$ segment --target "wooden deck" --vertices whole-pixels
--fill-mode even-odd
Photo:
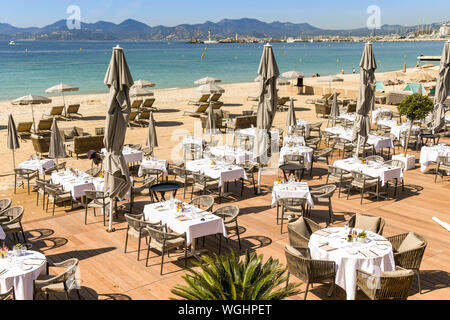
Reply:
[[[56,217],[24,223],[24,227],[27,235],[34,248],[42,252],[52,261],[60,261],[73,257],[80,259],[82,286],[81,294],[83,299],[167,299],[173,296],[170,291],[176,284],[184,283],[180,277],[186,273],[183,269],[183,261],[176,261],[177,253],[172,254],[165,264],[163,276],[159,274],[161,256],[155,252],[151,252],[149,268],[145,266],[146,245],[142,246],[141,261],[137,261],[137,240],[130,237],[128,254],[124,254],[124,245],[126,225],[122,213],[114,224],[117,232],[107,233],[101,216],[94,217],[89,211],[88,225],[84,225],[84,210],[67,212],[62,208],[58,208]],[[364,198],[363,206],[359,204],[359,194],[353,194],[348,201],[345,195],[338,199],[337,192],[333,199],[335,221],[334,225],[340,225],[352,215],[357,212],[381,216],[387,221],[383,236],[389,236],[410,231],[414,231],[424,236],[428,242],[421,268],[423,294],[418,293],[417,278],[414,279],[410,294],[410,299],[448,299],[450,295],[450,233],[430,219],[435,215],[446,222],[450,221],[449,199],[450,181],[449,177],[434,183],[434,174],[421,173],[417,164],[415,169],[406,173],[406,189],[403,193],[400,188],[398,198],[377,202]],[[241,209],[239,220],[243,248],[239,253],[244,253],[247,249],[256,251],[266,257],[273,256],[285,264],[284,247],[288,242],[286,230],[280,235],[280,227],[276,222],[276,209],[271,207],[271,193],[270,186],[277,177],[264,175],[263,181],[266,185],[261,196],[254,196],[252,187],[245,188],[243,199],[235,202]],[[316,164],[313,179],[306,178],[310,185],[325,184],[326,170],[324,164]],[[315,285],[307,299],[329,299],[326,294],[328,285]],[[318,207],[312,211],[312,219],[324,226],[327,219],[327,207]],[[20,190],[17,198],[21,198],[20,205],[36,210],[34,195],[24,197],[25,191]],[[213,235],[206,239],[206,247],[211,252],[218,252],[218,240]],[[137,199],[137,204],[133,209],[137,214],[150,199]],[[239,252],[236,237],[232,237],[227,245]],[[336,299],[345,299],[345,292],[338,287]],[[362,294],[358,293],[357,299],[366,299]],[[51,296],[52,299],[64,299],[64,297]],[[304,299],[301,294],[293,299]],[[72,292],[72,297],[76,300],[76,294]],[[182,194],[176,197],[182,199]],[[214,208],[221,206],[217,203]],[[230,185],[231,192],[234,186]]]

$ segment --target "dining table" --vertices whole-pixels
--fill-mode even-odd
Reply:
[[[390,133],[396,137],[396,139],[400,140],[403,146],[405,142],[404,139],[401,139],[402,134],[403,134],[409,131],[410,126],[410,122],[407,122],[400,124],[395,120],[383,119],[379,120],[378,119],[378,125],[382,125],[390,128]],[[412,126],[411,134],[418,137],[420,134],[420,128],[417,124]]]
[[[301,155],[304,157],[304,161],[305,167],[309,170],[310,170],[312,165],[313,155],[314,150],[311,148],[307,146],[286,146],[281,148],[280,153],[279,162],[279,166],[280,166],[286,163],[285,158],[285,156],[290,155]]]
[[[44,175],[45,175],[45,170],[51,168],[55,166],[55,162],[51,159],[40,158],[36,157],[32,157],[32,158],[27,160],[23,162],[18,165],[18,168],[23,169],[25,169],[39,172],[39,174]]]
[[[439,156],[443,156],[450,157],[450,146],[448,146],[444,144],[438,144],[440,145],[428,146],[423,146],[420,153],[420,160],[419,160],[421,167],[421,172],[425,172],[428,168],[431,163],[436,163],[437,161]]]
[[[226,145],[222,145],[224,146],[220,146],[212,147],[210,149],[210,153],[214,156],[219,157],[223,157],[227,156],[232,157],[235,159],[235,163],[243,163],[246,161],[253,161],[254,157],[252,152],[250,152],[238,147],[233,147]]]
[[[308,205],[312,208],[314,208],[314,203],[310,191],[309,186],[307,182],[296,182],[292,181],[277,183],[279,182],[275,181],[272,190],[272,207],[275,207],[277,204],[279,199],[288,198],[305,198]]]
[[[26,250],[18,250],[20,256],[16,256],[15,250],[9,250],[5,258],[0,258],[0,293],[5,293],[12,287],[14,287],[15,300],[33,300],[34,295],[33,288],[33,283],[38,277],[40,275],[46,272],[46,256],[36,251]]]
[[[304,136],[292,135],[288,135],[283,138],[283,145],[284,147],[289,146],[291,147],[296,146],[304,146],[306,145],[305,138]]]
[[[219,179],[219,187],[223,186],[225,182],[234,181],[240,179],[248,179],[245,170],[241,167],[234,165],[227,164],[219,161],[215,162],[208,158],[196,160],[186,162],[186,169],[193,172],[197,172],[205,175],[213,179]]]
[[[143,159],[140,165],[138,172],[138,176],[141,177],[144,175],[144,170],[147,169],[154,169],[161,170],[163,174],[167,176],[168,174],[168,164],[167,160],[159,160],[155,158],[147,158]]]
[[[347,300],[354,300],[356,295],[356,271],[361,270],[376,275],[381,275],[382,272],[395,271],[395,263],[392,245],[387,239],[382,236],[375,233],[359,229],[351,229],[348,227],[331,227],[317,231],[311,235],[308,246],[310,250],[311,259],[333,261],[336,263],[336,273],[335,284],[345,290]],[[365,231],[366,235],[365,239],[352,238],[356,241],[347,241],[347,235],[354,230],[358,234]]]
[[[141,150],[137,150],[128,146],[125,146],[122,151],[123,156],[125,161],[127,164],[132,163],[137,163],[141,162],[144,158],[144,154]],[[106,148],[101,149],[102,154],[106,155],[107,151]]]

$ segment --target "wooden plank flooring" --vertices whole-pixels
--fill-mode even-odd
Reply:
[[[177,253],[172,254],[164,265],[164,275],[159,275],[161,257],[153,250],[150,254],[149,267],[145,266],[146,245],[143,241],[140,261],[137,261],[137,241],[130,237],[128,253],[124,254],[124,245],[126,225],[122,212],[114,223],[117,232],[107,234],[101,214],[95,217],[89,211],[88,224],[84,226],[84,210],[67,212],[62,208],[58,208],[56,217],[27,222],[23,225],[27,235],[34,248],[42,252],[52,261],[61,261],[73,257],[80,259],[82,286],[81,294],[83,299],[167,299],[173,296],[170,291],[176,284],[183,283],[182,276],[187,272],[183,270],[183,261],[176,261]],[[445,221],[450,221],[449,199],[450,181],[449,177],[434,183],[434,175],[421,173],[417,164],[415,170],[406,172],[406,189],[403,193],[400,189],[398,198],[376,202],[365,197],[363,205],[359,204],[359,194],[353,194],[348,201],[345,192],[338,199],[337,192],[333,199],[335,225],[339,226],[353,214],[357,212],[379,215],[386,220],[384,237],[410,231],[414,231],[425,236],[428,242],[421,268],[423,294],[418,294],[417,279],[413,281],[410,299],[448,299],[450,295],[450,241],[449,232],[431,220],[434,215]],[[255,250],[266,257],[272,256],[285,263],[283,247],[288,243],[286,229],[280,235],[280,226],[276,224],[276,209],[271,207],[271,193],[270,186],[276,178],[275,176],[263,176],[263,193],[255,198],[252,187],[246,187],[243,198],[236,202],[242,211],[239,220],[243,250],[239,250],[236,236],[232,237],[227,246],[243,254],[247,250]],[[310,185],[320,185],[325,183],[326,166],[317,163],[313,179],[306,178]],[[315,285],[307,299],[329,299],[326,294],[329,286]],[[318,207],[312,211],[312,218],[324,226],[328,218],[327,207]],[[22,205],[33,210],[42,210],[35,207],[35,195],[21,197],[26,191],[18,190]],[[211,252],[218,252],[218,239],[211,235],[206,241],[206,248]],[[149,199],[139,198],[133,210],[138,214]],[[337,299],[345,299],[345,292],[338,288]],[[303,299],[302,293],[291,299]],[[356,299],[366,299],[359,292]],[[52,299],[64,299],[64,297],[51,296]],[[72,292],[72,297],[76,300],[76,294]],[[176,197],[182,199],[181,193]],[[187,199],[191,198],[188,192]],[[216,203],[215,208],[221,205]]]

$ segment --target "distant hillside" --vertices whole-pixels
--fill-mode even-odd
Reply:
[[[202,24],[184,24],[173,27],[158,26],[152,27],[138,21],[131,19],[126,20],[119,24],[102,21],[94,23],[81,23],[81,30],[68,30],[65,19],[41,28],[18,28],[8,24],[0,23],[0,40],[22,39],[45,40],[190,40],[196,36],[200,27],[200,39],[207,40],[208,30],[211,30],[214,39],[234,38],[237,32],[240,37],[271,38],[278,39],[288,37],[315,36],[319,35],[364,36],[369,35],[373,32],[366,28],[347,30],[328,30],[317,28],[307,23],[272,22],[268,23],[255,19],[243,18],[233,20],[225,19],[216,23],[208,21]],[[406,33],[416,30],[416,26],[409,27],[385,25],[380,29],[375,31],[377,35],[382,35],[400,32]],[[433,28],[438,28],[438,24],[434,24]]]

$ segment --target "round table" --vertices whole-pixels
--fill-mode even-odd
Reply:
[[[160,200],[158,196],[158,192],[161,196],[161,201],[166,201],[165,197],[165,193],[170,192],[172,192],[173,197],[175,198],[177,192],[181,187],[182,186],[178,183],[174,182],[170,182],[166,183],[163,183],[154,185],[150,187],[150,189],[152,197],[156,198],[156,202],[160,202]]]
[[[0,259],[0,273],[4,270],[8,270],[0,275],[0,292],[3,293],[7,292],[12,287],[14,287],[15,296],[16,300],[33,300],[34,293],[33,292],[33,281],[36,280],[39,275],[46,272],[46,259],[45,255],[35,251],[28,250],[18,257]],[[12,249],[10,251],[9,255],[13,255]]]
[[[299,164],[285,164],[280,166],[279,165],[279,169],[283,171],[283,174],[286,181],[288,181],[289,180],[287,174],[287,173],[292,176],[293,172],[300,181],[302,180],[305,168],[305,167]],[[298,173],[301,172],[300,174]]]
[[[334,261],[336,264],[336,284],[345,290],[347,295],[347,300],[354,300],[356,293],[356,270],[358,269],[373,274],[380,275],[382,272],[395,270],[395,262],[392,247],[384,237],[366,230],[368,241],[367,243],[349,242],[345,239],[348,234],[350,229],[336,228],[331,228],[323,229],[312,234],[309,241],[309,247],[312,259]],[[364,230],[352,229],[359,233]]]

